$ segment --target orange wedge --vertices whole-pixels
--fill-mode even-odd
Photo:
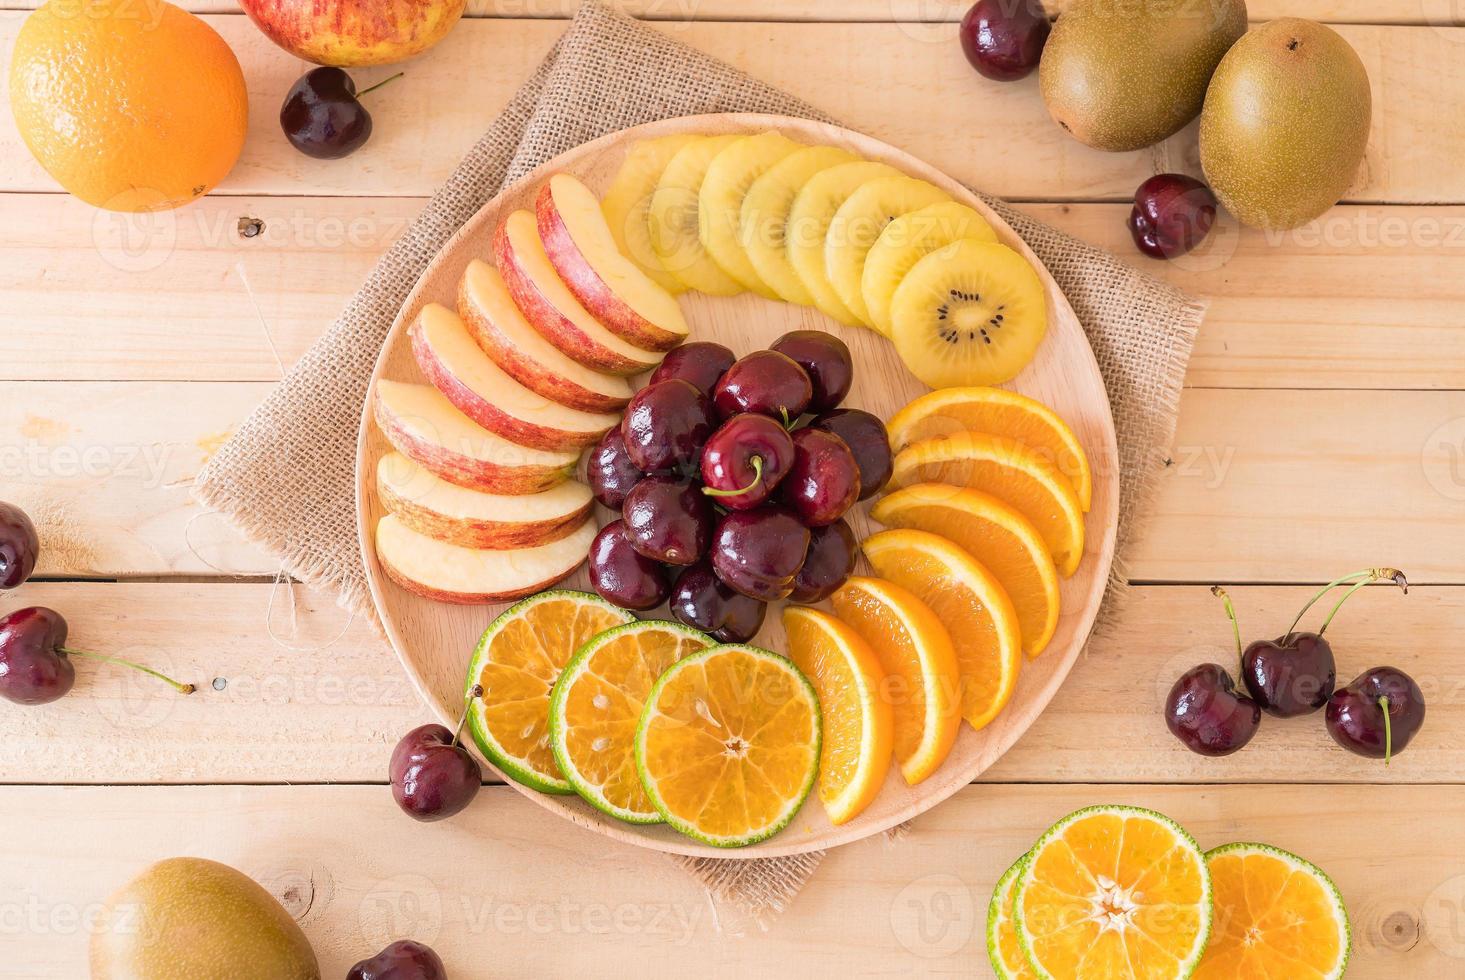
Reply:
[[[936,390],[909,403],[890,420],[888,430],[892,445],[898,450],[920,440],[964,432],[973,432],[1009,438],[1021,442],[1052,463],[1074,487],[1083,511],[1087,512],[1091,503],[1093,480],[1089,460],[1075,433],[1056,413],[1040,402],[1018,393],[995,387],[959,387]]]
[[[853,576],[829,598],[839,619],[855,631],[874,652],[887,677],[882,691],[892,710],[894,756],[907,783],[913,785],[930,776],[948,756],[960,726],[960,674],[951,637],[934,612],[909,591],[885,580]]]
[[[1062,576],[1072,576],[1082,558],[1084,546],[1084,513],[1077,493],[1050,462],[1021,443],[1007,438],[965,432],[918,441],[896,454],[892,483],[897,489],[920,483],[944,483],[979,490],[992,495],[1027,517],[1039,531]]]
[[[1040,534],[1030,521],[998,499],[980,491],[943,484],[917,484],[889,494],[876,503],[870,514],[878,521],[890,527],[922,529],[948,537],[995,575],[1015,607],[1020,625],[1025,653],[1034,658],[1044,649],[1056,630],[1059,611],[1058,572]]]
[[[828,614],[808,607],[790,606],[784,610],[783,621],[788,637],[789,657],[813,685],[817,693],[823,726],[817,793],[832,823],[839,826],[860,813],[874,800],[885,780],[891,762],[893,725],[891,704],[882,695],[885,674],[874,652],[854,630]]]
[[[930,607],[952,638],[961,678],[961,712],[974,729],[981,729],[1001,711],[1013,693],[1022,662],[1020,629],[1014,607],[995,577],[963,550],[945,538],[921,530],[896,530],[877,533],[863,542],[863,551],[878,575],[908,589]]]

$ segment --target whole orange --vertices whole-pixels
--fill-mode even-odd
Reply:
[[[199,18],[162,0],[50,0],[28,17],[16,38],[9,83],[11,105],[21,136],[37,160],[65,189],[90,204],[117,211],[147,211],[178,207],[204,194],[226,176],[240,155],[247,126],[247,94],[239,63],[223,39]]]

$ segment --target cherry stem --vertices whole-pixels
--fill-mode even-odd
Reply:
[[[1385,763],[1386,767],[1390,764],[1392,743],[1391,720],[1389,710],[1389,698],[1385,695],[1381,695],[1378,700],[1379,705],[1383,711],[1386,745]]]
[[[185,695],[193,693],[196,689],[195,685],[178,682],[155,670],[134,662],[119,657],[94,653],[70,648],[60,647],[57,652],[70,656],[78,656],[106,663],[111,663],[123,665],[158,679],[173,687],[179,693]]]
[[[1225,610],[1233,628],[1238,661],[1240,665],[1243,654],[1243,649],[1239,625],[1231,598],[1225,589],[1219,586],[1213,586],[1211,590],[1212,594],[1222,599]],[[1245,673],[1243,664],[1241,668]]]
[[[701,489],[704,494],[713,497],[725,497],[738,496],[746,493],[758,486],[762,479],[763,473],[763,459],[759,456],[755,455],[750,458],[751,465],[754,471],[754,475],[750,483],[739,489],[734,490],[718,489],[706,486]]]
[[[380,88],[393,81],[404,76],[405,72],[399,72],[387,78],[386,78],[357,93],[357,99],[375,90]]]
[[[1331,590],[1342,585],[1357,582],[1361,579],[1360,586],[1386,578],[1393,580],[1407,591],[1407,583],[1399,570],[1391,568],[1371,568],[1348,574],[1329,583],[1316,593],[1300,610],[1279,645],[1286,647],[1302,618],[1312,606]],[[1338,612],[1335,606],[1333,613]]]
[[[1392,579],[1407,595],[1407,582],[1402,572],[1396,569],[1386,568],[1372,569],[1370,577],[1363,580],[1352,586],[1335,605],[1329,613],[1319,630],[1319,635],[1323,634],[1344,603],[1358,590],[1371,583],[1385,579]]]
[[[797,419],[791,419],[788,410],[786,406],[780,406],[779,409],[782,419],[782,425],[785,430],[790,430],[793,426]]]
[[[463,712],[455,730],[451,746],[455,747],[459,744],[462,731],[466,723],[472,702],[483,695],[483,686],[475,684],[466,696]]]

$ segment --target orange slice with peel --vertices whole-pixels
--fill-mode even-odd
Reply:
[[[863,551],[878,575],[909,590],[931,608],[952,639],[959,669],[961,714],[976,730],[984,727],[1004,708],[1013,693],[1022,662],[1020,627],[1014,607],[996,578],[966,552],[943,537],[921,530],[891,530],[873,535],[863,543]]]
[[[1061,575],[1068,577],[1076,571],[1084,550],[1084,514],[1077,493],[1050,461],[1013,439],[965,432],[919,441],[899,452],[895,458],[891,486],[899,488],[921,483],[944,483],[979,490],[997,498],[1027,517],[1043,537]]]
[[[1093,479],[1088,457],[1076,435],[1057,413],[1039,401],[1009,390],[993,387],[958,387],[935,390],[910,402],[889,421],[888,430],[892,445],[898,450],[921,440],[963,432],[973,432],[1009,438],[1020,442],[1048,460],[1074,487],[1083,511],[1087,512],[1091,504]]]
[[[851,577],[829,598],[837,618],[855,631],[873,651],[885,673],[883,692],[892,710],[894,756],[907,783],[913,785],[930,776],[948,756],[960,726],[960,675],[953,642],[936,614],[910,591],[883,579]]]
[[[892,707],[883,695],[885,673],[873,650],[852,628],[827,613],[804,606],[786,606],[783,615],[790,658],[813,684],[818,696],[823,728],[817,792],[832,824],[841,825],[856,816],[874,800],[884,783],[891,762],[893,729]]]
[[[973,556],[997,578],[1012,601],[1019,620],[1025,653],[1032,658],[1042,652],[1057,628],[1060,601],[1057,569],[1038,530],[1022,514],[987,493],[945,484],[916,484],[887,495],[876,503],[870,515],[889,527],[922,529],[945,536]]]

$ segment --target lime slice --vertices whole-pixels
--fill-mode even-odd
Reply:
[[[764,840],[788,825],[813,787],[819,763],[821,718],[815,690],[790,660],[753,646],[727,644],[689,655],[671,666],[652,687],[636,733],[636,763],[649,799],[668,824],[680,832],[715,847],[738,847]]]
[[[1348,916],[1338,889],[1322,869],[1295,855],[1269,845],[1240,842],[1217,847],[1205,854],[1213,882],[1216,929],[1193,976],[1196,980],[1225,980],[1240,976],[1293,976],[1332,980],[1343,976],[1349,958],[1351,935]]]
[[[578,793],[599,810],[630,823],[661,823],[661,817],[643,790],[634,760],[635,735],[646,697],[658,677],[680,658],[713,645],[715,641],[689,627],[665,621],[642,621],[616,627],[592,637],[576,652],[556,682],[549,706],[550,745],[563,776]]]
[[[997,881],[989,906],[987,924],[987,943],[988,955],[994,971],[999,980],[1031,980],[1035,975],[1022,948],[1013,917],[1013,907],[1016,887],[1028,856],[1024,854]]]
[[[1212,884],[1204,855],[1189,834],[1174,821],[1154,811],[1123,805],[1106,805],[1077,810],[1051,827],[1033,848],[1020,875],[1014,906],[1018,935],[1035,975],[1046,980],[1110,980],[1115,977],[1189,977],[1203,954],[1212,923]]]
[[[481,684],[484,694],[472,704],[468,717],[471,734],[483,754],[508,777],[545,793],[569,793],[573,790],[560,771],[548,742],[548,704],[553,686],[575,650],[594,635],[635,620],[631,614],[592,594],[558,589],[531,596],[506,609],[482,634],[469,666],[464,693]]]

